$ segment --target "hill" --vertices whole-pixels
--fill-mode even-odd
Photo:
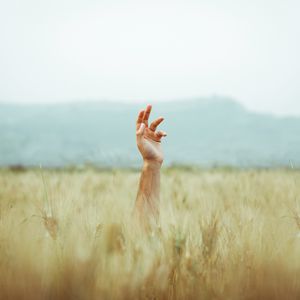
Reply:
[[[123,104],[107,102],[70,103],[68,104],[32,105],[0,104],[0,165],[52,166],[80,165],[90,163],[102,166],[138,166],[140,159],[135,144],[135,120],[137,112],[144,105],[138,104]],[[168,136],[164,146],[166,157],[166,164],[195,164],[204,166],[225,165],[244,167],[257,167],[300,166],[300,118],[291,117],[281,118],[270,115],[253,113],[247,110],[232,100],[214,97],[206,99],[198,99],[187,101],[167,102],[154,104],[152,118],[163,115],[166,120],[162,128],[167,131]]]

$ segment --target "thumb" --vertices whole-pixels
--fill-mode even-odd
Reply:
[[[143,123],[142,122],[139,128],[136,133],[137,136],[142,136],[144,132],[145,128],[145,124]]]

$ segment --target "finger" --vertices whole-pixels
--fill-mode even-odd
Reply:
[[[167,135],[167,133],[163,131],[159,131],[154,134],[159,138],[166,137]]]
[[[139,137],[143,136],[144,131],[146,126],[145,125],[144,123],[141,123],[136,133],[137,137]]]
[[[152,107],[151,105],[147,105],[146,109],[143,116],[143,121],[141,122],[145,123],[146,126],[148,126],[148,121],[151,111]]]
[[[163,122],[164,118],[162,117],[161,117],[157,119],[151,123],[150,128],[152,131],[155,131],[159,124]]]
[[[136,123],[136,128],[138,129],[139,128],[141,123],[142,123],[144,114],[144,110],[141,110],[138,115],[138,117]]]

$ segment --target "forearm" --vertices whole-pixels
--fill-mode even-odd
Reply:
[[[150,216],[157,220],[159,216],[160,177],[161,162],[149,161],[145,160],[143,166],[141,175],[139,185],[135,206],[135,211],[138,216],[143,220],[147,220]]]

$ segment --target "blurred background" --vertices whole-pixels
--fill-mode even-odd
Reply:
[[[282,1],[185,0],[171,1],[66,0],[40,1],[34,0],[20,1],[13,0],[0,2],[0,166],[30,166],[59,167],[90,164],[107,167],[134,167],[140,165],[140,158],[135,145],[135,121],[138,111],[148,103],[153,104],[153,117],[165,116],[165,123],[161,127],[169,133],[164,143],[166,165],[181,165],[255,167],[300,167],[300,58],[300,36],[299,1],[290,0]]]

